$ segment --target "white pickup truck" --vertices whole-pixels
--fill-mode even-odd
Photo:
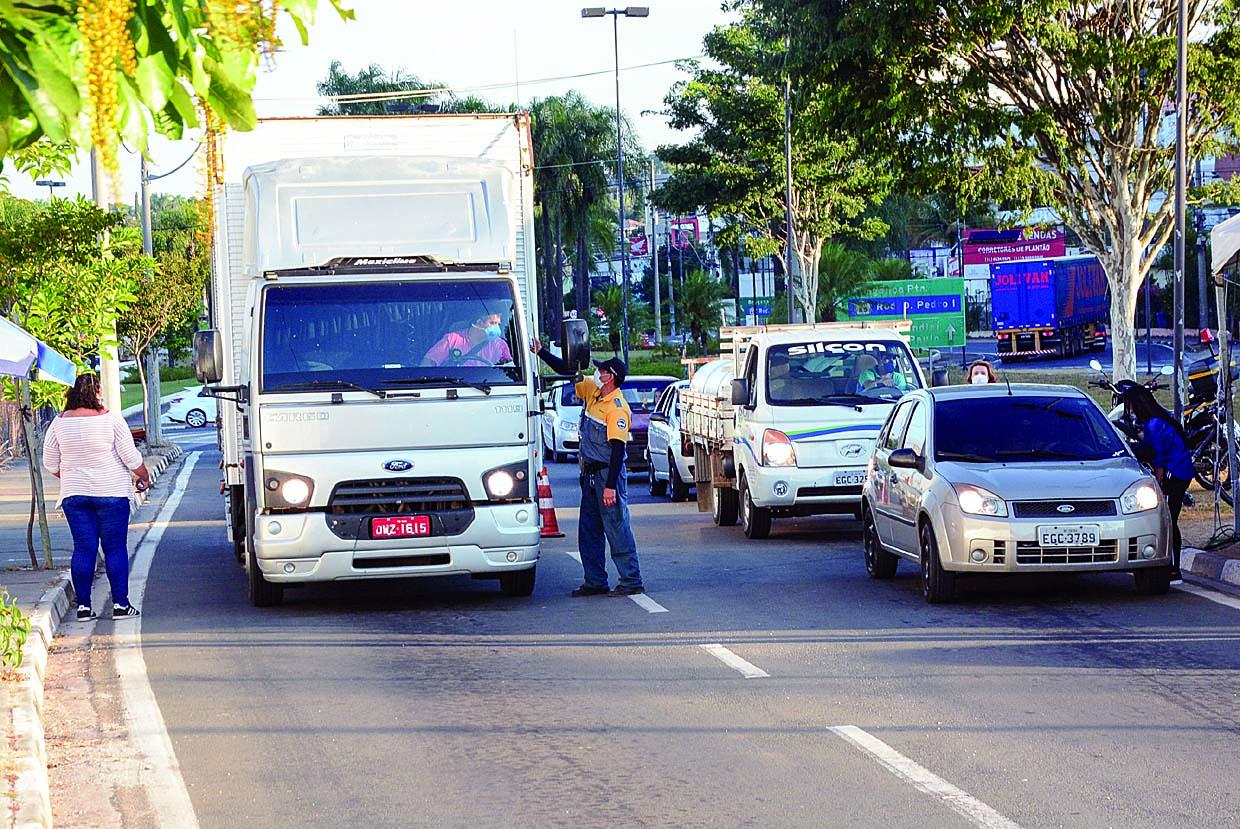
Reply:
[[[880,323],[823,323],[800,325],[721,328],[722,361],[702,367],[681,395],[681,420],[686,442],[692,444],[699,511],[711,511],[716,525],[731,526],[741,519],[745,535],[753,540],[768,537],[775,517],[823,514],[859,514],[869,455],[875,438],[894,404],[907,392],[925,386],[924,377],[903,333],[910,329],[908,320]]]

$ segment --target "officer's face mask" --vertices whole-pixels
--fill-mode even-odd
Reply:
[[[596,370],[592,376],[591,380],[597,387],[601,389],[604,384],[600,371]]]

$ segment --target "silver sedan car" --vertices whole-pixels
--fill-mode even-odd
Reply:
[[[1052,385],[1017,384],[943,387],[909,393],[892,412],[876,440],[862,497],[865,567],[874,579],[892,578],[900,557],[920,565],[922,593],[931,604],[952,600],[959,574],[989,573],[1133,571],[1139,593],[1166,593],[1170,580],[1170,517],[1158,484],[1095,403],[1079,389]]]

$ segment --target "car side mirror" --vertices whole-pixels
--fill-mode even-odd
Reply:
[[[667,423],[670,421],[667,415],[662,413],[654,413],[650,415],[649,420],[650,422]]]
[[[196,332],[193,338],[194,362],[195,375],[198,381],[206,385],[217,384],[222,380],[224,362],[221,335],[215,328]]]
[[[892,452],[888,458],[888,465],[894,468],[913,469],[922,469],[922,462],[920,457],[913,449],[907,448],[900,448]]]
[[[940,387],[949,385],[947,369],[937,369],[932,372],[931,383],[932,387]]]
[[[737,378],[730,381],[731,397],[731,404],[735,406],[744,406],[748,404],[749,398],[749,388],[748,381],[743,378]]]
[[[561,336],[562,352],[565,364],[569,372],[583,372],[589,368],[591,354],[588,325],[585,320],[577,319],[569,319],[562,322]]]
[[[1089,361],[1089,366],[1093,371],[1100,372],[1102,371],[1102,365],[1098,359],[1094,358]]]

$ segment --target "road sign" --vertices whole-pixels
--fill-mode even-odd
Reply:
[[[870,284],[863,288],[860,296],[843,300],[840,310],[851,320],[877,320],[908,319],[912,321],[910,340],[915,348],[964,346],[966,329],[963,280],[958,278],[935,278],[879,282]]]

